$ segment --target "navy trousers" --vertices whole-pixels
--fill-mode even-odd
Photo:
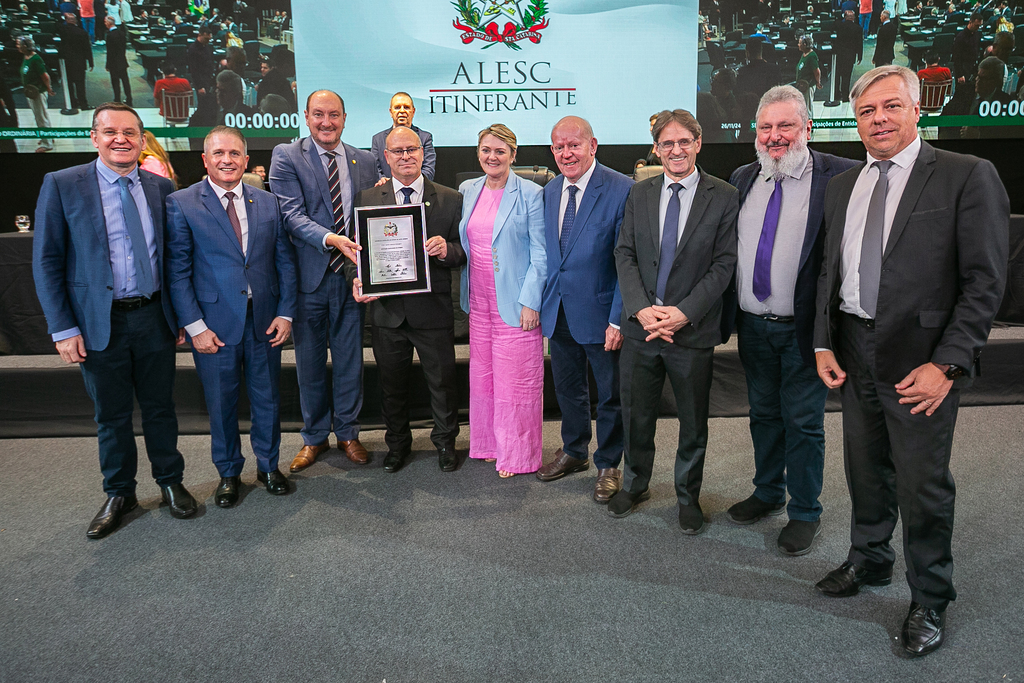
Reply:
[[[281,347],[272,347],[269,341],[258,341],[255,336],[252,310],[247,313],[242,339],[239,344],[222,346],[215,354],[193,353],[198,374],[202,384],[210,418],[212,459],[221,477],[240,476],[244,466],[238,421],[238,403],[243,372],[251,409],[250,441],[260,472],[271,472],[278,468],[280,443],[279,386],[281,359]]]
[[[175,337],[169,329],[160,303],[156,302],[131,312],[112,310],[110,342],[104,350],[89,350],[81,368],[86,389],[95,406],[95,419],[98,429],[99,455],[104,490],[110,497],[135,495],[138,453],[133,426],[134,400],[139,401],[144,439],[153,477],[161,487],[182,482],[184,460],[177,448],[178,426],[173,400],[173,388],[175,376]]]
[[[750,430],[754,449],[755,475],[753,480],[756,496],[766,503],[778,504],[785,501],[787,488],[790,496],[787,512],[790,519],[805,521],[818,521],[822,510],[819,500],[823,479],[824,445],[823,416],[828,390],[813,368],[806,365],[801,356],[792,322],[772,322],[741,311],[738,316],[739,354],[745,372],[750,406]]]
[[[296,367],[304,425],[301,431],[305,445],[316,445],[324,442],[333,430],[338,440],[347,441],[359,436],[358,416],[362,406],[363,392],[363,326],[365,307],[354,300],[343,273],[328,270],[317,289],[310,293],[298,292],[293,332],[296,355]],[[327,373],[327,353],[329,348],[331,356],[333,382],[329,381]]]
[[[617,468],[621,462],[624,436],[620,398],[619,375],[619,351],[604,351],[604,344],[580,344],[573,338],[560,304],[554,333],[549,341],[553,379],[557,399],[562,416],[561,433],[564,452],[577,459],[587,460],[592,434],[588,363],[594,374],[598,396],[596,423],[598,441],[593,463],[599,469]]]

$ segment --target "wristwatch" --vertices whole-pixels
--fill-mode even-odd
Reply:
[[[948,380],[955,380],[966,375],[966,370],[963,368],[954,364],[950,364],[944,374]]]

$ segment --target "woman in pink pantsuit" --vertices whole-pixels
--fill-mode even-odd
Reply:
[[[479,133],[478,157],[485,176],[461,184],[464,200],[460,237],[469,261],[462,274],[461,305],[469,314],[470,340],[470,457],[495,462],[500,477],[536,471],[542,465],[543,349],[538,319],[546,275],[545,243],[542,187],[510,172],[516,151],[516,136],[505,126],[497,123]]]

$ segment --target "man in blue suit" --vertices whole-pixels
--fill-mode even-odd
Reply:
[[[178,427],[174,407],[175,345],[184,341],[175,322],[162,263],[164,247],[164,203],[174,184],[137,167],[145,142],[142,120],[127,104],[107,103],[94,110],[91,138],[99,153],[99,160],[45,175],[37,204],[33,272],[38,297],[58,352],[66,362],[80,364],[86,388],[94,403],[99,442],[99,459],[108,498],[88,528],[87,538],[101,538],[116,529],[122,517],[136,506],[137,447],[132,422],[135,398],[140,406],[147,454],[162,497],[174,517],[185,518],[196,514],[196,501],[182,485],[184,461],[177,448]]]
[[[197,371],[203,386],[210,418],[212,459],[222,477],[214,498],[219,507],[231,507],[237,502],[244,459],[241,453],[237,406],[243,373],[251,405],[251,444],[258,463],[258,479],[273,496],[288,493],[287,479],[278,469],[280,440],[279,391],[281,345],[289,338],[296,297],[296,269],[294,253],[275,195],[240,183],[249,161],[244,136],[237,129],[218,125],[205,137],[203,159],[209,178],[170,196],[167,202],[167,269],[174,310],[191,338]]]
[[[392,178],[392,171],[386,156],[386,138],[396,128],[402,126],[410,128],[418,135],[423,151],[422,175],[429,180],[434,180],[436,161],[436,154],[432,141],[432,134],[412,124],[415,108],[412,98],[408,93],[398,92],[392,97],[389,109],[393,122],[393,126],[377,133],[372,137],[371,152],[376,162],[378,175],[382,178]]]
[[[292,473],[310,466],[320,454],[329,449],[328,436],[332,430],[349,459],[358,464],[369,463],[369,455],[358,439],[359,427],[358,417],[362,403],[362,339],[364,306],[353,299],[342,268],[344,258],[354,259],[351,221],[354,198],[360,191],[374,186],[379,177],[371,154],[340,142],[346,116],[342,99],[334,92],[322,90],[309,95],[304,116],[311,136],[274,148],[269,183],[280,200],[286,228],[296,248],[299,278],[294,331],[297,373],[304,424],[302,431],[304,446],[291,462]],[[333,391],[327,377],[327,349],[331,351]]]
[[[727,510],[733,523],[748,525],[787,509],[789,521],[777,540],[780,553],[799,556],[808,553],[820,526],[824,447],[823,414],[828,391],[817,376],[813,340],[816,288],[822,260],[825,188],[832,177],[854,166],[854,161],[812,151],[807,148],[811,125],[803,95],[792,86],[778,86],[766,92],[757,108],[757,161],[736,170],[729,181],[739,189],[738,258],[734,284],[724,296],[723,329],[726,340],[735,324],[739,335],[739,354],[746,374],[755,465],[754,494]],[[787,487],[791,498],[786,506]]]
[[[619,351],[623,341],[619,328],[622,304],[615,267],[614,250],[632,180],[596,162],[597,141],[588,121],[571,115],[560,120],[551,131],[552,151],[561,174],[545,186],[545,227],[548,269],[541,315],[542,332],[549,338],[555,391],[562,414],[561,432],[563,445],[552,462],[540,468],[535,476],[542,481],[551,481],[589,468],[589,447],[592,436],[588,365],[593,369],[598,391],[597,423],[598,443],[593,459],[599,472],[592,498],[603,505],[619,490],[621,479],[620,464],[623,448],[623,430],[619,391]]]

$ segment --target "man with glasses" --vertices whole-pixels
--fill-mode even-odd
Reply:
[[[454,346],[454,318],[451,294],[451,269],[466,263],[466,256],[458,236],[462,210],[462,197],[456,190],[429,181],[423,172],[424,150],[416,131],[399,125],[386,138],[385,157],[393,175],[389,181],[360,193],[355,200],[357,206],[424,204],[427,234],[426,248],[429,258],[431,293],[378,297],[363,296],[354,264],[345,265],[356,301],[367,304],[372,333],[372,346],[379,373],[382,414],[386,428],[385,439],[388,449],[383,465],[384,472],[393,473],[400,469],[411,452],[412,440],[408,410],[413,352],[415,348],[430,394],[434,425],[430,438],[437,451],[440,470],[447,472],[455,470],[458,463],[454,443],[458,434],[458,392]]]
[[[589,449],[592,436],[588,365],[593,372],[597,386],[597,447],[593,459],[598,471],[592,499],[605,504],[620,488],[623,433],[619,386],[619,364],[621,304],[613,254],[632,180],[596,162],[597,141],[587,120],[572,116],[561,119],[551,131],[551,149],[561,174],[545,186],[545,224],[548,271],[541,311],[543,335],[549,338],[555,392],[562,415],[561,428],[562,445],[551,462],[541,467],[535,476],[542,481],[552,481],[589,468]]]
[[[393,122],[393,127],[379,132],[372,137],[371,152],[376,159],[378,175],[382,178],[390,178],[392,172],[386,157],[386,139],[392,130],[400,126],[406,127],[414,131],[419,138],[423,151],[422,173],[429,180],[433,180],[435,173],[436,157],[431,134],[412,124],[415,108],[412,98],[408,93],[398,92],[392,97],[389,109]]]
[[[707,527],[699,502],[707,437],[713,349],[721,340],[722,295],[731,280],[736,260],[737,191],[730,185],[698,169],[695,161],[701,147],[701,126],[689,112],[679,109],[660,113],[651,133],[665,173],[633,185],[627,200],[615,256],[622,301],[621,397],[625,440],[623,488],[609,500],[608,513],[616,518],[628,515],[638,503],[650,497],[649,487],[655,456],[655,434],[663,386],[667,374],[675,396],[679,429],[675,463],[675,485],[679,506],[679,524],[684,534],[696,535]]]
[[[196,501],[182,484],[184,461],[177,449],[178,426],[172,397],[175,372],[175,344],[184,342],[184,330],[179,330],[171,305],[163,263],[165,198],[174,190],[173,182],[140,169],[137,162],[145,144],[142,122],[134,110],[123,104],[107,103],[94,110],[91,138],[100,155],[97,161],[47,174],[38,198],[33,253],[33,273],[37,291],[56,348],[65,362],[80,364],[86,389],[95,406],[103,486],[108,498],[88,528],[87,538],[98,539],[115,530],[123,516],[136,507],[137,450],[132,418],[135,399],[140,405],[147,454],[154,476],[172,516],[182,518],[196,514]]]
[[[346,118],[342,97],[331,91],[319,90],[307,97],[305,119],[311,135],[274,149],[270,170],[270,184],[280,201],[285,224],[295,246],[299,270],[299,287],[293,331],[300,399],[304,423],[302,434],[304,445],[291,464],[292,473],[304,469],[329,448],[328,435],[334,430],[339,446],[354,464],[367,464],[370,456],[358,439],[362,391],[363,350],[362,341],[364,307],[353,299],[342,269],[346,258],[355,259],[354,243],[350,240],[353,198],[376,183],[378,176],[373,156],[340,141]],[[330,348],[333,383],[327,380],[327,354]]]

